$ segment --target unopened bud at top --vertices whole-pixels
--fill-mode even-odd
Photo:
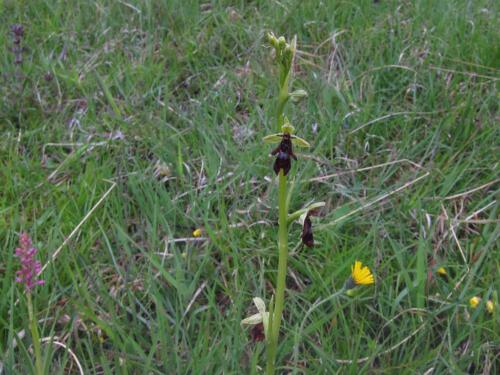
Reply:
[[[296,90],[290,94],[290,97],[293,102],[298,102],[304,98],[305,98],[309,95],[308,94],[305,90],[299,89],[300,90]]]
[[[272,32],[271,33],[267,33],[267,39],[269,43],[270,44],[274,47],[277,48],[278,44],[278,39],[276,38]]]
[[[278,44],[280,48],[285,48],[286,44],[286,41],[284,37],[282,36],[281,35],[278,39]]]

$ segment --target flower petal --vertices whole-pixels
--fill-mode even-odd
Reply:
[[[260,297],[255,297],[254,296],[253,301],[258,310],[260,314],[264,314],[266,312],[266,308],[265,303]]]
[[[356,285],[369,285],[374,283],[374,278],[370,270],[367,266],[362,267],[362,262],[358,261],[355,261],[354,267],[353,265],[351,269],[352,270],[352,274],[351,276],[353,280]]]
[[[261,313],[257,313],[242,320],[240,324],[243,325],[255,325],[260,323],[263,322],[262,315]]]

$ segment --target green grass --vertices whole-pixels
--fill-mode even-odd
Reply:
[[[252,343],[248,331],[240,326],[241,319],[255,312],[251,297],[260,296],[269,303],[277,265],[277,193],[268,146],[259,140],[274,130],[275,67],[263,37],[268,30],[289,37],[297,34],[299,51],[292,88],[310,92],[306,101],[286,108],[298,134],[314,144],[309,153],[301,153],[292,170],[291,211],[313,200],[327,202],[314,234],[319,246],[295,251],[289,260],[286,304],[278,357],[280,373],[460,374],[499,373],[499,315],[485,312],[485,300],[496,300],[499,286],[498,159],[499,150],[500,8],[496,1],[257,1],[221,1],[203,4],[193,1],[30,1],[0,0],[0,242],[0,366],[5,374],[23,374],[32,371],[29,333],[13,347],[13,337],[27,328],[27,312],[21,287],[13,282],[18,260],[13,256],[20,230],[31,233],[44,264],[113,185],[111,192],[100,202],[43,273],[46,285],[36,290],[35,301],[42,337],[55,336],[75,353],[86,374],[251,374],[266,362],[263,343]],[[341,288],[356,258],[371,266],[377,283],[354,298],[342,297],[321,305],[307,320],[294,361],[295,334],[309,308]],[[76,364],[66,351],[45,343],[46,367],[50,374],[76,373]],[[16,22],[25,25],[23,64],[15,67],[10,26]],[[207,241],[177,242],[203,226]],[[165,163],[167,182],[153,175],[156,162]],[[292,250],[299,241],[300,226],[295,224],[289,234]],[[472,311],[467,306],[471,295],[483,297],[483,305]],[[447,268],[448,280],[435,276],[438,265]],[[376,169],[341,173],[391,162]],[[338,175],[318,182],[309,179],[330,174]]]

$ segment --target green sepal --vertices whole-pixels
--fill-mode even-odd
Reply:
[[[310,148],[310,144],[305,140],[301,138],[294,135],[292,135],[291,138],[293,144],[299,147],[308,148]]]
[[[304,208],[294,212],[293,213],[288,215],[287,222],[290,223],[299,218],[303,214],[315,209],[325,206],[325,202],[315,202]]]
[[[276,134],[272,134],[266,135],[263,139],[262,137],[262,142],[270,144],[280,143],[283,138],[283,133],[274,133]],[[312,146],[305,139],[295,136],[297,135],[293,135],[291,136],[292,142],[293,144],[298,147],[308,148]]]
[[[262,138],[262,141],[265,143],[271,144],[280,143],[283,137],[283,134],[281,133],[278,133],[274,134],[268,135]]]
[[[268,33],[267,34],[267,39],[268,43],[272,45],[273,47],[277,48],[278,46],[278,40],[272,32]]]
[[[275,144],[280,143],[283,138],[283,133],[276,133],[274,134],[268,135],[262,138],[262,141],[267,144]],[[309,148],[311,146],[308,142],[301,138],[294,135],[291,135],[291,140],[293,144],[299,147],[305,148]]]

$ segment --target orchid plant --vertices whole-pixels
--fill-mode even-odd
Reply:
[[[35,355],[35,370],[37,375],[43,375],[44,373],[40,341],[40,337],[37,324],[32,297],[33,290],[38,286],[44,285],[45,281],[38,278],[41,271],[41,263],[36,258],[38,249],[33,246],[32,241],[27,233],[21,233],[19,237],[19,246],[15,251],[15,255],[19,260],[20,264],[20,268],[16,273],[16,282],[23,285],[25,292],[31,336]]]
[[[270,153],[275,157],[273,169],[278,179],[278,254],[279,254],[276,286],[274,295],[271,299],[268,311],[263,299],[255,297],[253,301],[259,312],[241,321],[242,325],[252,325],[260,328],[252,330],[255,340],[265,339],[267,348],[266,374],[270,375],[274,374],[276,357],[283,312],[285,305],[285,284],[287,272],[288,248],[288,235],[289,225],[297,219],[302,226],[301,241],[307,248],[315,245],[311,217],[326,203],[322,202],[313,203],[302,209],[290,214],[288,210],[287,191],[288,176],[291,170],[292,162],[298,159],[293,150],[295,146],[302,148],[310,148],[309,143],[295,134],[295,129],[284,114],[285,106],[289,100],[296,102],[307,96],[307,92],[303,90],[290,91],[293,64],[296,51],[296,36],[289,44],[284,37],[276,38],[271,32],[267,37],[268,42],[274,49],[276,62],[278,66],[279,83],[275,117],[277,133],[271,134],[263,138],[264,143],[278,144]],[[353,290],[357,285],[366,285],[374,283],[373,275],[367,267],[362,267],[361,262],[357,261],[353,267],[351,276],[341,290],[333,296],[338,296],[341,292]],[[262,330],[265,335],[260,335]]]
[[[296,37],[288,44],[284,37],[277,38],[271,33],[266,36],[269,43],[274,49],[279,72],[279,88],[275,117],[277,133],[271,134],[263,138],[263,142],[278,145],[270,152],[275,158],[273,169],[278,179],[278,221],[279,225],[278,234],[278,270],[275,294],[269,304],[269,311],[266,310],[265,302],[260,298],[253,298],[259,312],[243,320],[241,324],[263,324],[265,338],[267,346],[267,361],[266,370],[267,374],[274,374],[276,354],[281,324],[285,303],[285,284],[287,271],[288,249],[288,225],[299,218],[303,226],[301,240],[307,246],[312,248],[314,241],[310,216],[314,211],[325,204],[322,202],[313,204],[289,215],[287,201],[287,181],[293,160],[297,161],[297,157],[293,150],[294,146],[305,148],[310,147],[309,143],[295,134],[295,129],[284,114],[285,105],[290,100],[296,102],[308,95],[305,90],[288,91],[291,84],[293,62],[296,51]]]

